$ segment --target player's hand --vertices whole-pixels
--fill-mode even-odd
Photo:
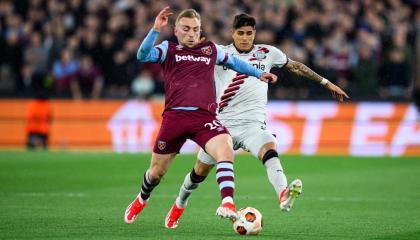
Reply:
[[[168,23],[169,16],[173,14],[169,6],[167,6],[162,10],[161,10],[155,19],[154,25],[153,27],[156,31],[160,32],[161,31],[163,27],[165,27]]]
[[[331,91],[332,97],[340,101],[341,102],[343,102],[344,98],[344,97],[348,99],[349,99],[349,97],[341,88],[330,82],[328,82],[325,86],[325,88],[329,89]]]
[[[260,80],[268,83],[273,83],[277,82],[277,78],[278,78],[277,76],[271,73],[265,73],[265,72],[260,76]]]

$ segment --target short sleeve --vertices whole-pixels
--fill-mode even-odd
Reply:
[[[271,48],[273,63],[273,67],[276,67],[281,68],[288,63],[288,59],[285,53],[284,53],[280,50],[277,48],[273,47]]]

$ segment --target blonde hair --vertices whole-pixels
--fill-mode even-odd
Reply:
[[[175,24],[177,24],[181,18],[197,18],[201,23],[201,17],[200,15],[196,10],[192,9],[188,9],[184,10],[177,16]]]

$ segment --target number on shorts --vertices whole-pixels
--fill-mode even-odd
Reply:
[[[217,127],[221,127],[223,125],[217,120],[213,120],[213,122],[207,123],[204,124],[204,127],[209,127],[211,131],[212,130],[213,130],[217,128]]]

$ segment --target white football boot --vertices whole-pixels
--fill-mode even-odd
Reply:
[[[300,179],[296,179],[292,181],[290,185],[283,190],[280,194],[279,200],[280,202],[280,209],[288,213],[293,206],[296,199],[302,192],[302,182]]]

